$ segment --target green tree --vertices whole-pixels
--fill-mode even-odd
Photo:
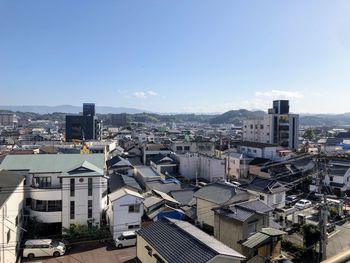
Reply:
[[[317,225],[309,224],[305,224],[302,226],[302,230],[304,241],[304,245],[306,249],[309,249],[314,247],[320,239],[321,235],[320,231]]]
[[[306,129],[303,135],[303,138],[311,141],[315,139],[316,136],[314,130],[311,128],[307,128],[309,129]]]

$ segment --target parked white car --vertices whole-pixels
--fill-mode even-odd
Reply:
[[[24,245],[23,253],[23,257],[33,258],[36,257],[42,257],[53,256],[57,257],[65,254],[66,250],[65,244],[61,242],[55,241],[51,239],[36,239],[32,240],[27,240]]]
[[[312,205],[311,201],[304,199],[302,199],[298,201],[295,205],[296,208],[301,210],[304,209],[311,207]]]
[[[136,245],[136,241],[137,237],[135,232],[133,231],[126,231],[128,232],[124,232],[115,240],[115,244],[117,248],[121,248],[130,246],[134,246]]]

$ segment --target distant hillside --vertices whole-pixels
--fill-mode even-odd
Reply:
[[[305,126],[350,126],[350,113],[346,113],[342,114],[329,114],[301,115],[300,118],[300,125]]]
[[[242,125],[242,121],[245,119],[262,118],[266,113],[262,111],[250,111],[243,109],[239,109],[241,110],[233,110],[229,111],[217,116],[210,119],[210,123],[213,124],[231,123],[237,125]]]
[[[82,112],[83,109],[82,106],[63,105],[55,106],[38,106],[34,105],[32,106],[0,106],[0,110],[7,110],[15,112],[30,112],[40,114],[50,114],[55,112],[70,113],[77,113]],[[132,114],[141,113],[145,111],[143,110],[131,108],[119,107],[116,107],[96,106],[96,112],[100,114],[117,113],[127,113]]]

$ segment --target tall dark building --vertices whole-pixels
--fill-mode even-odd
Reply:
[[[276,100],[274,101],[273,102],[273,108],[271,109],[269,109],[269,113],[272,114],[289,114],[289,100]]]
[[[101,139],[101,134],[102,126],[100,122],[95,115],[95,104],[83,104],[83,115],[66,115],[66,141],[69,142],[73,140],[96,140]]]
[[[95,116],[95,104],[93,103],[84,103],[83,106],[83,115],[86,116]]]
[[[122,113],[120,114],[111,114],[110,120],[110,124],[113,126],[119,127],[124,126],[128,125],[127,124],[127,117],[126,113]]]

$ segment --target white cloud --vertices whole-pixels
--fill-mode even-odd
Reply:
[[[137,98],[144,99],[147,97],[145,92],[141,91],[137,91],[133,93],[133,96]]]
[[[150,90],[146,93],[148,93],[148,95],[153,96],[157,96],[158,94],[154,91]]]
[[[255,92],[255,96],[258,97],[266,97],[274,99],[296,99],[303,98],[304,96],[303,94],[298,91],[293,91],[275,90],[271,90],[269,91],[261,92],[259,91]]]

